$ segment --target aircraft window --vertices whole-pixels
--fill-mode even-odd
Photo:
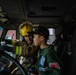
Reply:
[[[11,39],[15,40],[16,38],[16,30],[8,30],[6,35],[5,39]]]
[[[0,37],[1,37],[3,30],[2,26],[1,28],[0,26]]]
[[[48,44],[52,44],[52,43],[55,39],[56,38],[55,35],[55,29],[53,28],[48,28],[50,35],[49,33],[50,37],[49,35],[49,40],[47,42]]]
[[[8,30],[6,34],[5,39],[9,39],[16,40],[16,30]],[[16,58],[16,55],[11,52],[9,52],[5,51],[5,52],[14,58]],[[10,44],[9,46],[11,46]],[[12,62],[11,61],[11,63],[12,63]]]

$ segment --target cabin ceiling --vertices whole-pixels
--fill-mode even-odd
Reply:
[[[76,13],[76,4],[75,0],[0,0],[0,6],[2,9],[6,14],[5,14],[7,18],[19,23],[20,23],[26,20],[31,22],[34,23],[59,23],[62,18],[66,15],[69,14],[73,14],[75,17]]]

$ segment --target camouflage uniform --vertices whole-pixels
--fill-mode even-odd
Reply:
[[[35,67],[37,58],[38,47],[36,47],[33,43],[29,44],[26,42],[19,41],[11,40],[6,40],[8,43],[13,45],[13,49],[10,48],[6,46],[7,47],[3,47],[5,50],[9,52],[10,51],[11,51],[18,56],[17,60],[19,61],[19,60],[22,55],[25,59],[25,60],[22,65],[23,65],[26,70],[29,71],[30,71],[31,68],[34,67]],[[33,71],[31,71],[31,72],[32,72]]]
[[[23,63],[24,68],[28,71],[30,71],[30,70],[33,66],[34,68],[36,63],[37,57],[37,51],[38,53],[37,48],[39,47],[34,46],[34,44],[33,43],[29,44],[25,42],[17,41],[19,42],[17,42],[14,44],[15,48],[13,51],[16,55],[21,56],[22,56],[26,59],[25,60]]]

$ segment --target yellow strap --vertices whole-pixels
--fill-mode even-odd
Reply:
[[[20,46],[20,51],[19,55],[23,54],[22,53],[22,46]]]
[[[16,46],[16,55],[18,55],[18,46]]]
[[[21,55],[22,53],[22,46],[16,46],[16,53],[17,55]]]

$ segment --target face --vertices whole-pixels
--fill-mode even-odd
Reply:
[[[40,46],[41,42],[41,39],[39,35],[38,34],[34,34],[34,38],[33,39],[35,46]]]
[[[33,39],[32,36],[28,35],[24,37],[27,43],[31,43]]]

